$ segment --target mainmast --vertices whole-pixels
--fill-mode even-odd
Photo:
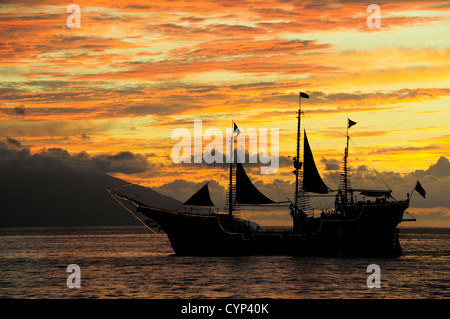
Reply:
[[[301,99],[302,97],[307,98],[310,96],[305,93],[301,92],[299,92],[299,102],[298,117],[297,115],[298,120],[297,127],[297,143],[296,156],[294,159],[294,164],[296,179],[294,204],[296,209],[298,209],[299,201],[298,203],[299,197],[299,172],[302,166],[302,162],[300,162],[300,140],[301,118]]]
[[[347,162],[348,154],[349,142],[348,127],[347,125],[346,142],[346,146],[344,156],[344,207],[347,207],[348,185],[348,175]]]
[[[294,161],[294,165],[296,177],[295,192],[295,207],[298,207],[298,203],[299,185],[299,173],[300,167],[301,169],[299,158],[300,160],[300,136],[301,116],[301,91],[299,94],[299,105],[298,114],[297,119],[298,117],[297,134],[297,143],[296,156]]]
[[[232,204],[233,193],[232,180],[233,172],[234,152],[234,147],[233,143],[234,135],[234,130],[232,134],[231,133],[230,146],[230,160],[231,158],[230,164],[229,183],[229,190],[228,209],[228,213],[230,217],[233,215],[233,208]],[[234,129],[234,128],[234,126],[232,123],[232,129]]]
[[[233,166],[236,167],[237,159],[237,155],[235,158],[234,141],[234,133],[236,133],[236,137],[240,133],[240,129],[239,129],[234,121],[232,121],[232,132],[230,140],[230,158],[229,156],[230,164],[229,179],[229,183],[228,202],[227,200],[228,208],[228,213],[230,217],[237,212],[236,197],[237,192],[236,191],[236,187],[233,183],[233,175],[236,179],[236,175]],[[234,189],[234,194],[232,193]]]

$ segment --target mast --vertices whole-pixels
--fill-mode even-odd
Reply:
[[[347,130],[346,135],[346,146],[344,156],[344,194],[342,202],[344,209],[348,208],[347,207],[348,201],[349,186],[348,171],[348,159],[349,139],[349,133],[348,135],[349,128],[356,124],[357,123],[353,121],[348,118]],[[351,202],[352,206],[353,204],[353,194],[350,198]],[[350,192],[352,192],[351,185],[350,187]]]
[[[233,159],[230,163],[229,183],[229,193],[228,206],[229,210],[228,213],[230,217],[233,215],[232,200],[232,174],[233,170],[234,154],[234,147],[233,143],[234,135],[234,126],[232,121],[232,126],[233,134],[231,135],[230,146],[231,159]]]
[[[298,207],[298,200],[299,188],[298,190],[299,183],[298,185],[299,177],[299,169],[300,149],[300,138],[301,108],[301,92],[299,92],[299,108],[298,113],[297,138],[297,142],[296,157],[294,162],[295,166],[296,181],[295,192],[295,207]]]
[[[349,128],[347,124],[346,143],[346,145],[344,157],[344,207],[347,207],[347,203],[348,187],[347,163],[348,153],[349,141],[348,128]]]

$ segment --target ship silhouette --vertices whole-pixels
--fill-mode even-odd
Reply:
[[[293,201],[276,202],[266,196],[252,183],[245,170],[243,164],[235,161],[229,164],[229,182],[225,208],[221,211],[214,209],[207,182],[184,203],[185,207],[195,207],[199,209],[181,211],[156,208],[113,190],[107,190],[117,201],[131,203],[135,211],[130,211],[148,226],[157,227],[164,230],[176,255],[203,256],[258,255],[331,256],[372,256],[395,257],[402,255],[398,224],[404,221],[415,221],[415,219],[403,219],[404,213],[409,206],[410,196],[403,200],[393,199],[391,189],[379,190],[352,188],[348,168],[349,128],[357,123],[348,118],[343,170],[337,190],[332,190],[324,183],[317,169],[305,130],[303,134],[303,158],[300,160],[301,140],[301,98],[310,98],[306,93],[300,92],[297,116],[297,136],[296,155],[292,158],[295,177],[295,188]],[[254,207],[279,205],[286,204],[292,218],[292,225],[289,229],[264,231],[255,223],[238,217],[239,207]],[[309,200],[310,196],[334,196],[334,208],[315,217]],[[418,180],[415,189],[424,197],[425,193]],[[233,123],[233,130],[238,127]],[[366,200],[367,196],[373,200]]]

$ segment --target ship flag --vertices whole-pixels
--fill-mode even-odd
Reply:
[[[235,122],[234,125],[234,133],[237,133],[238,136],[240,134],[240,130],[236,124]]]
[[[348,119],[348,128],[349,128],[354,125],[358,123],[351,120],[352,119]]]
[[[300,92],[300,97],[306,98],[310,98],[309,95],[303,92]]]
[[[418,180],[417,181],[415,188],[415,192],[416,191],[424,198],[426,198],[426,192]]]

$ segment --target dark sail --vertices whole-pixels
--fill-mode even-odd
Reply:
[[[303,175],[303,190],[316,193],[324,194],[328,193],[329,188],[325,185],[317,169],[310,146],[307,139],[306,132],[304,132],[304,152]]]
[[[184,205],[201,206],[215,206],[211,199],[208,186],[208,182],[198,191],[185,202]]]
[[[275,202],[268,198],[257,189],[252,183],[246,173],[241,163],[236,163],[237,167],[236,174],[236,196],[235,198],[236,202],[243,204],[271,204]]]

